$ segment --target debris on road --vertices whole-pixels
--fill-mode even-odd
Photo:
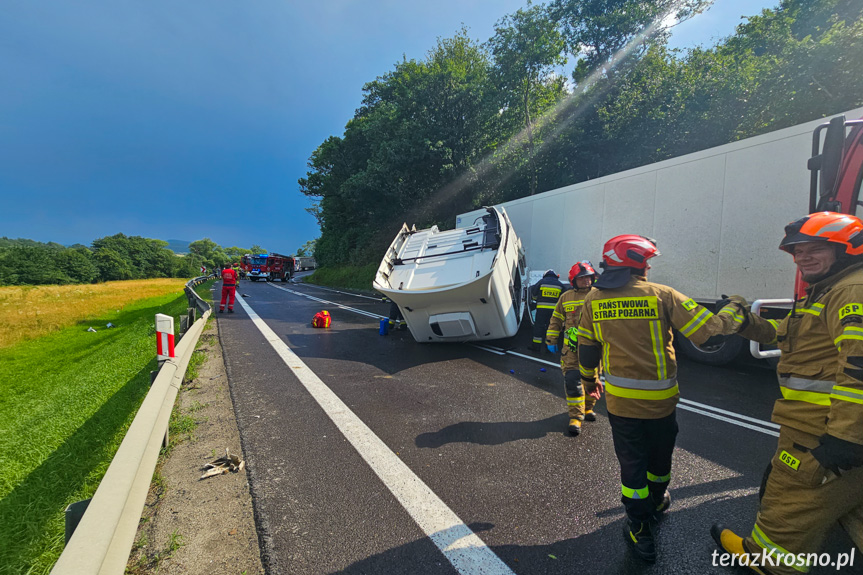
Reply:
[[[226,448],[224,457],[217,458],[202,468],[207,471],[199,478],[202,479],[231,472],[236,472],[240,471],[244,468],[245,462],[239,456],[230,454],[229,449]]]

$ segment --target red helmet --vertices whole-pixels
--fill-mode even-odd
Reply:
[[[579,277],[592,276],[595,280],[597,274],[590,261],[584,260],[573,265],[569,272],[569,282],[575,287],[575,279]]]
[[[831,212],[818,212],[803,217],[785,226],[785,236],[781,242],[779,248],[793,254],[793,246],[798,244],[812,242],[827,242],[837,245],[843,246],[844,252],[849,255],[863,255],[863,222],[856,216]]]
[[[617,236],[609,240],[603,248],[603,263],[606,268],[621,267],[644,268],[648,259],[660,255],[655,241],[644,236],[629,234]]]

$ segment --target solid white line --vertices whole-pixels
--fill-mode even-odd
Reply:
[[[302,285],[316,288],[335,293],[373,300],[378,302],[382,302],[382,297],[375,297],[358,294],[350,292],[345,292],[329,288],[324,287],[314,284],[302,282]]]
[[[501,356],[505,355],[505,352],[501,351],[499,351],[490,347],[485,347],[481,345],[477,344],[471,344],[472,346]]]
[[[688,405],[680,402],[677,407],[681,409],[694,412],[709,417],[730,423],[769,435],[776,437],[779,437],[779,433],[775,431],[743,422],[705,411],[691,407]]]
[[[701,403],[682,398],[679,400],[684,403],[693,405],[703,409],[705,409],[743,420],[752,422],[769,428],[780,429],[780,425],[776,424],[772,422],[758,419],[728,411]]]
[[[771,429],[780,429],[778,425],[768,421],[761,420],[732,412],[697,402],[681,398],[678,407],[682,409],[736,425],[778,437],[778,434]],[[524,354],[486,344],[474,344],[473,347],[498,355],[507,354],[554,367],[559,367],[559,364]],[[376,318],[382,318],[386,317],[318,298],[282,287],[269,284],[278,289],[316,301],[334,306],[363,315]],[[756,424],[752,425],[746,421]]]
[[[337,308],[352,312],[369,317],[377,319],[386,319],[389,317],[371,312],[347,306],[334,302],[318,298],[314,296],[279,286],[268,284],[273,287],[287,292],[296,295],[315,301],[337,307]]]
[[[507,350],[506,353],[512,355],[520,357],[531,360],[538,363],[542,363],[554,367],[560,367],[560,363],[551,362],[537,358],[524,354]]]
[[[750,429],[778,437],[779,434],[767,428],[772,428],[779,429],[779,426],[771,422],[757,419],[718,408],[697,402],[681,398],[678,408],[693,412]],[[506,350],[499,350],[493,346],[482,346],[474,344],[474,347],[499,355],[505,353],[513,355],[536,362],[558,367],[558,364],[550,362],[524,354]],[[746,420],[764,427],[759,427],[745,422]],[[714,414],[703,410],[708,410],[716,412],[723,415]],[[691,407],[689,404],[702,408]]]
[[[464,575],[514,575],[504,562],[485,544],[421,479],[384,444],[361,419],[350,410],[252,309],[250,305],[238,298],[240,304],[269,343],[325,412],[414,520],[440,550],[458,572]]]

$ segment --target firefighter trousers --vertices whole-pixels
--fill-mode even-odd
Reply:
[[[536,311],[535,321],[533,327],[533,337],[532,342],[533,344],[541,347],[545,345],[545,337],[554,309],[538,308]]]
[[[675,411],[668,416],[658,419],[644,419],[620,417],[609,413],[608,418],[611,425],[614,448],[621,467],[621,478],[622,502],[630,519],[637,522],[648,521],[662,500],[670,481],[672,456],[678,430]]]
[[[587,412],[593,411],[597,400],[593,397],[585,394],[577,366],[575,369],[563,371],[565,393],[568,411],[570,419],[584,420],[585,414]]]
[[[235,299],[236,285],[223,285],[222,288],[220,306],[220,310],[224,310],[227,301],[229,311],[234,309]]]
[[[831,529],[837,521],[851,510],[863,505],[863,467],[845,471],[838,477],[824,469],[808,451],[820,444],[820,437],[782,425],[776,451],[764,484],[760,507],[752,533],[744,541],[744,546],[748,552],[772,559],[770,563],[762,563],[770,573],[781,575],[799,573],[805,570],[805,566],[794,562],[800,554],[818,553]]]

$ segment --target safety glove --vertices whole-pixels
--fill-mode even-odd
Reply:
[[[557,354],[559,351],[559,346],[555,344],[547,344],[547,350],[553,354]]]
[[[714,308],[716,314],[720,313],[722,309],[729,306],[733,306],[734,317],[738,317],[742,316],[742,323],[739,323],[738,332],[743,330],[750,324],[750,316],[749,305],[744,297],[737,295],[728,296],[722,293],[722,299],[717,300]]]
[[[852,469],[858,467],[863,466],[863,445],[844,440],[828,434],[824,434],[820,439],[820,445],[810,451],[812,456],[824,467],[837,475],[841,475],[840,471]]]

